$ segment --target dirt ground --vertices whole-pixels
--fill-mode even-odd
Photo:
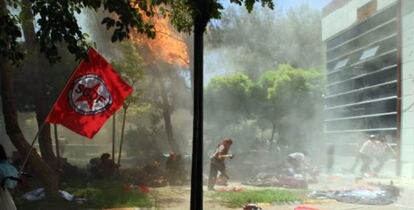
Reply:
[[[390,183],[391,179],[401,190],[401,195],[397,202],[393,204],[383,206],[375,205],[360,205],[341,203],[331,200],[306,200],[303,204],[285,205],[259,204],[264,210],[292,210],[299,205],[303,205],[322,210],[414,210],[414,201],[413,197],[414,193],[414,180],[395,179],[387,178],[366,179],[355,181],[355,177],[339,175],[331,175],[322,177],[320,183],[310,186],[310,190],[317,189],[323,190],[334,189],[343,189],[368,183],[381,183],[385,184]],[[154,188],[151,193],[155,205],[155,209],[182,210],[190,209],[190,187],[172,187]],[[213,201],[211,197],[212,193],[204,189],[204,201],[203,210],[236,210],[233,208],[224,207]],[[230,188],[235,186],[247,189],[253,187],[244,186],[239,183],[230,183]],[[128,209],[116,209],[119,210],[134,210],[140,208],[130,208]]]

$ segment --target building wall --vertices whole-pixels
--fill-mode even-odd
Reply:
[[[324,41],[356,23],[357,23],[357,9],[371,1],[369,0],[348,0],[346,3],[342,0],[335,0],[330,4],[334,4],[340,1],[340,7],[335,10],[328,12],[322,20],[322,38]],[[396,2],[398,0],[377,0],[377,10],[380,10]],[[407,0],[410,1],[412,0]]]
[[[335,139],[350,133],[375,133],[394,136],[397,129],[397,90],[398,83],[397,79],[398,47],[398,6],[394,3],[393,6],[376,12],[375,8],[371,11],[358,8],[360,19],[359,23],[342,31],[326,41],[327,53],[327,81],[325,99],[325,119],[326,125],[325,134],[335,134]],[[373,9],[377,6],[374,0],[374,3]],[[362,8],[372,8],[370,5]]]
[[[402,18],[401,23],[402,57],[401,61],[402,67],[402,76],[401,80],[402,90],[401,95],[402,99],[401,118],[402,116],[401,129],[401,176],[413,178],[414,176],[414,20],[414,1],[410,0],[402,0],[401,13]]]
[[[344,151],[342,155],[349,155],[351,151],[357,151],[358,144],[366,139],[368,134],[385,135],[390,143],[398,143],[398,115],[397,100],[399,83],[398,82],[398,63],[403,60],[397,55],[404,50],[399,50],[400,33],[398,29],[399,21],[399,0],[335,0],[324,10],[322,22],[322,33],[327,49],[327,81],[325,99],[325,132],[327,140]],[[402,94],[412,94],[412,116],[401,116],[407,122],[403,125],[407,128],[401,135],[410,135],[402,140],[401,155],[404,176],[413,177],[414,171],[414,141],[406,140],[414,137],[414,61],[412,58],[412,82],[410,88],[402,87]],[[389,161],[387,175],[395,175],[396,161]],[[406,44],[408,39],[413,39],[404,31],[400,31],[406,33],[402,38]],[[408,19],[414,20],[411,16],[406,18],[401,24],[411,24]],[[408,15],[413,10],[407,10],[413,5],[408,5],[404,14]],[[401,0],[407,4],[414,4],[413,0]],[[406,48],[403,56],[409,55],[408,49],[413,48]],[[404,26],[404,30],[408,30],[408,26]]]

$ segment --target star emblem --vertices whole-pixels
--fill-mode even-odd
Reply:
[[[89,109],[92,109],[94,104],[96,100],[103,98],[101,97],[103,96],[99,95],[98,91],[101,85],[100,83],[97,84],[91,87],[84,87],[83,91],[81,95],[77,100],[76,98],[76,102],[86,102],[88,105]]]
[[[69,102],[72,108],[78,113],[84,115],[93,115],[102,112],[106,110],[111,106],[112,102],[112,97],[105,83],[99,76],[92,74],[88,74],[82,76],[75,80],[74,85],[69,92]]]

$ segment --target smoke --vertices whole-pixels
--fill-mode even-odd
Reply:
[[[322,92],[324,83],[321,75],[324,69],[324,46],[321,39],[321,17],[318,10],[303,5],[285,12],[280,10],[271,11],[263,8],[258,8],[250,14],[241,9],[230,7],[224,13],[222,20],[214,22],[209,27],[206,42],[206,53],[205,73],[208,79],[205,94],[205,114],[206,118],[205,131],[205,138],[206,156],[213,150],[221,138],[228,137],[235,139],[231,150],[236,154],[235,159],[229,162],[229,173],[235,175],[237,179],[245,179],[255,175],[259,172],[265,172],[274,173],[290,152],[308,152],[316,165],[324,163],[323,159],[325,154],[320,152],[324,146],[323,131],[323,103]],[[290,75],[292,80],[299,80],[284,87],[280,97],[275,98],[274,103],[260,104],[273,91],[280,91],[269,86],[266,91],[258,91],[262,77],[270,71],[275,72],[283,64],[288,64],[304,74],[294,76]],[[230,84],[238,73],[244,73],[254,85],[249,88],[244,86],[250,99],[244,100],[237,98],[237,94],[225,88],[220,92],[213,88],[221,83],[216,81],[224,81],[222,88]],[[312,79],[305,75],[312,74],[319,75],[317,79]],[[262,114],[257,117],[258,110],[262,110]],[[278,84],[277,80],[271,80],[274,85]],[[301,102],[297,104],[295,97]],[[279,101],[286,103],[278,105]],[[277,77],[278,73],[271,73]],[[294,84],[300,85],[295,88]]]

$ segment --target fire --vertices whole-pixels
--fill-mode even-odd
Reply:
[[[150,55],[147,55],[149,60],[154,62],[158,60],[164,61],[169,64],[176,65],[182,67],[189,67],[189,58],[187,46],[181,34],[172,28],[169,18],[166,18],[156,15],[149,20],[153,22],[155,28],[156,34],[155,40],[148,38],[144,35],[138,34],[136,31],[130,34],[132,41],[140,46],[147,47]]]

